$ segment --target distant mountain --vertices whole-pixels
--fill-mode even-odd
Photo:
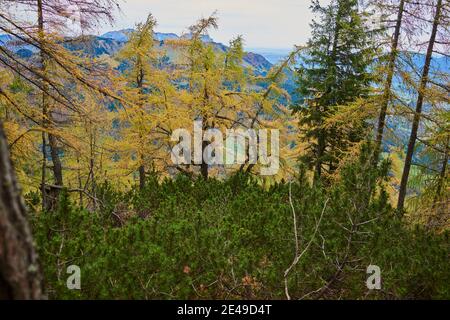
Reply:
[[[104,54],[112,55],[115,53],[128,41],[130,33],[133,32],[133,29],[126,29],[122,30],[108,32],[98,37],[93,38],[85,44],[80,43],[79,45],[70,44],[69,49],[79,50],[84,46],[87,53],[97,56]],[[247,52],[244,57],[244,66],[253,68],[258,74],[266,74],[269,69],[273,66],[263,55],[251,52]],[[164,33],[156,32],[154,35],[155,40],[160,41],[160,46],[169,51],[174,50],[164,46],[166,40],[174,40],[182,38],[190,38],[189,34],[179,36],[173,33]],[[217,51],[224,52],[228,51],[228,47],[221,43],[215,42],[209,35],[203,35],[201,39],[206,43],[210,43],[215,47]],[[173,55],[170,51],[167,56]]]
[[[101,37],[107,39],[111,39],[120,42],[127,42],[129,38],[130,33],[131,33],[135,30],[133,29],[122,29],[124,30],[115,31],[111,31],[101,35]],[[161,33],[157,32],[154,34],[154,38],[159,41],[164,41],[168,39],[177,39],[181,38],[177,35],[173,33]]]
[[[434,55],[431,64],[431,71],[432,73],[437,71],[441,72],[450,73],[450,58],[445,56],[439,55]],[[422,70],[424,66],[425,61],[424,54],[413,52],[404,53],[401,57],[403,61],[407,61],[411,60],[412,64],[413,64],[415,69]],[[406,70],[410,72],[413,71],[413,68],[407,65],[407,63],[403,63]]]
[[[32,56],[34,53],[38,51],[37,48],[31,45],[23,43],[21,40],[13,36],[5,34],[0,34],[0,46],[3,46],[17,54],[21,57],[24,58]]]
[[[0,45],[4,45],[13,40],[13,37],[11,35],[1,34],[0,37]]]
[[[263,56],[272,64],[276,64],[283,60],[291,53],[292,49],[280,48],[248,48],[248,50],[257,54],[259,54]]]
[[[272,64],[263,56],[262,55],[251,52],[247,52],[245,56],[244,57],[244,63],[246,63],[250,66],[256,67],[259,70],[269,71],[272,66]]]
[[[179,38],[179,36],[173,33],[160,33],[156,32],[154,35],[155,39],[159,41],[172,40],[180,39]]]
[[[200,36],[201,40],[206,43],[212,43],[214,42],[212,38],[208,35],[204,35]],[[183,33],[182,38],[187,39],[191,39],[192,35],[190,34],[184,34]]]
[[[94,44],[88,52],[95,55],[103,54],[103,53],[111,55],[117,51],[118,46],[120,50],[121,46],[128,41],[130,33],[133,32],[133,29],[125,29],[123,30],[107,32],[96,39]],[[265,74],[273,65],[262,55],[251,52],[247,52],[244,57],[244,66],[253,68],[258,74]],[[179,36],[173,33],[164,33],[156,32],[154,35],[155,40],[160,41],[160,46],[164,46],[164,42],[167,40],[171,40],[183,38],[190,38],[190,34],[186,34]],[[226,52],[229,48],[221,43],[215,42],[209,35],[203,35],[201,39],[206,43],[211,43],[219,52]],[[111,41],[114,41],[118,43],[112,43]]]
[[[72,51],[79,51],[83,52],[88,55],[97,57],[104,55],[113,55],[119,51],[124,45],[126,41],[115,40],[111,38],[107,38],[95,36],[85,36],[74,39],[69,39],[63,44],[66,48]]]
[[[89,35],[76,38],[66,38],[64,44],[69,50],[76,51],[80,51],[92,56],[114,55],[126,44],[133,29],[124,29],[122,30],[108,32],[100,36]],[[258,75],[264,75],[271,69],[273,65],[280,62],[290,53],[289,49],[252,48],[244,55],[244,66],[252,68]],[[23,58],[28,58],[38,51],[35,47],[25,44],[9,35],[0,34],[0,46],[5,46],[12,51]],[[165,45],[166,40],[180,39],[180,37],[189,38],[189,34],[180,36],[173,33],[162,33],[156,32],[154,36],[160,47],[166,51],[166,60],[173,60],[177,54],[172,47]],[[435,56],[432,61],[432,71],[450,72],[450,62],[448,58],[443,56]],[[284,88],[295,97],[295,90],[294,73],[290,71],[286,71],[287,80],[284,85]],[[226,45],[216,42],[210,37],[205,35],[202,40],[213,45],[218,52],[225,52],[229,49]],[[417,53],[410,54],[412,62],[419,69],[423,67],[424,58],[423,54]],[[396,79],[394,86],[400,90],[400,82]]]
[[[66,38],[64,41],[64,46],[71,51],[81,51],[88,55],[99,57],[97,56],[107,55],[111,56],[117,53],[125,44],[128,40],[133,29],[125,29],[121,30],[108,32],[100,36],[91,35],[83,36],[76,38]],[[5,46],[10,50],[14,52],[24,59],[30,57],[38,51],[35,47],[24,44],[9,35],[0,35],[0,46]],[[263,56],[257,53],[247,52],[244,57],[244,66],[252,68],[257,74],[262,75],[266,74],[273,65]],[[155,40],[159,42],[159,46],[166,51],[169,58],[176,56],[173,48],[165,45],[165,41],[182,38],[189,38],[190,34],[186,34],[181,37],[173,33],[162,33],[156,32],[154,35]],[[215,42],[209,35],[204,35],[201,40],[207,43],[211,43],[218,52],[226,52],[229,48],[221,43]]]
[[[132,29],[122,29],[124,30],[115,31],[111,31],[101,35],[101,38],[110,39],[120,42],[127,42],[129,38],[129,34],[135,30]]]

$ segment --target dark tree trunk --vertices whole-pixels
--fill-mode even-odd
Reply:
[[[59,155],[59,149],[57,140],[55,136],[51,134],[48,134],[49,142],[53,167],[55,185],[59,186],[63,186],[62,166],[61,161]]]
[[[409,141],[405,161],[400,187],[397,208],[398,212],[402,212],[404,208],[404,204],[406,196],[408,180],[417,136],[420,121],[424,98],[424,93],[428,82],[428,78],[437,31],[440,21],[442,6],[442,0],[437,0],[436,11],[433,22],[433,26],[429,42],[423,71],[418,92],[418,97]]]
[[[60,188],[52,188],[46,186],[46,165],[47,161],[45,131],[42,138],[43,146],[43,156],[42,175],[41,188],[43,209],[49,211],[53,210],[56,206],[60,191]],[[50,153],[53,165],[52,168],[54,175],[54,181],[56,186],[63,186],[62,168],[56,136],[48,132],[48,144],[50,148]],[[49,121],[51,118],[51,112],[48,108],[48,91],[49,89],[47,83],[43,79],[42,106],[42,111],[43,115],[42,126],[45,130],[49,128]],[[43,3],[42,0],[37,0],[38,26],[39,36],[41,48],[43,46],[45,29],[44,31]],[[41,68],[44,74],[46,73],[47,65],[47,58],[42,49],[40,52]]]
[[[42,205],[42,209],[43,211],[47,210],[48,206],[48,199],[46,189],[46,178],[47,158],[46,146],[47,146],[46,140],[46,136],[45,132],[42,132],[42,156],[41,177],[41,189]]]
[[[399,5],[394,35],[392,40],[391,49],[389,60],[386,80],[382,99],[380,112],[379,116],[376,140],[374,154],[374,160],[377,164],[380,154],[383,137],[388,106],[391,98],[391,89],[394,75],[395,71],[395,65],[397,57],[399,40],[403,16],[404,11],[404,7],[405,1],[401,0]]]
[[[22,199],[20,193],[13,168],[9,156],[8,145],[3,130],[3,126],[0,121],[0,299],[41,299],[45,298],[42,291],[42,279],[37,254],[34,247],[32,236],[28,222],[26,218],[26,210]]]
[[[42,162],[41,185],[42,209],[46,211],[49,207],[49,203],[47,194],[46,183],[47,158],[47,147],[46,134],[43,130],[42,135]],[[45,131],[47,127],[47,118],[46,97],[44,93],[42,96],[42,126]],[[43,31],[44,20],[43,19],[42,4],[42,0],[37,0],[38,12],[38,27],[40,31]],[[41,50],[40,55],[42,69],[44,67],[45,59],[43,52]],[[45,86],[45,82],[43,82],[43,86]],[[39,35],[42,37],[42,34]]]
[[[202,163],[200,167],[201,174],[204,179],[207,180],[208,178],[208,165],[205,161],[204,156],[202,162]],[[204,152],[206,148],[209,144],[207,141],[202,141],[202,157],[204,154]]]
[[[81,174],[80,156],[80,154],[78,154],[77,157],[77,170],[78,188],[80,189],[79,194],[79,206],[82,207],[83,207],[83,191],[82,193],[83,188]]]
[[[204,154],[205,150],[209,144],[209,142],[208,141],[204,141],[202,136],[202,162],[200,166],[200,172],[203,178],[206,180],[208,179],[208,171],[209,167],[205,160]],[[206,85],[206,83],[204,87],[203,105],[205,108],[209,100],[209,93]],[[204,114],[202,117],[202,124],[203,126],[202,129],[204,133],[209,127],[207,119],[207,118]],[[208,71],[208,68],[206,68],[206,71]],[[214,125],[211,126],[214,127]]]
[[[324,155],[325,151],[325,134],[323,130],[321,130],[318,139],[317,159],[315,167],[314,178],[314,184],[317,184],[320,180],[322,173],[322,159]]]
[[[139,136],[142,151],[141,149],[138,153],[140,164],[138,169],[139,175],[139,184],[140,190],[143,190],[145,186],[146,178],[144,159],[143,151],[144,145],[143,140],[144,142],[144,138],[141,133]],[[139,89],[140,98],[139,101],[141,121],[143,122],[145,114],[143,108],[144,83],[145,75],[144,71],[141,66],[141,68],[138,73],[136,81],[137,81],[137,86]],[[142,63],[139,58],[138,64],[141,65]]]
[[[433,201],[433,208],[437,208],[436,207],[441,197],[442,190],[446,176],[447,169],[449,158],[449,143],[447,138],[447,142],[444,151],[445,149],[444,157],[440,173],[435,195]]]
[[[141,165],[139,168],[139,180],[140,190],[143,190],[145,186],[145,181],[146,181],[145,177],[146,173],[145,174],[145,169],[144,165]]]

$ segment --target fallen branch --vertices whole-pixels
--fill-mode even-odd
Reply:
[[[308,250],[313,241],[314,240],[322,219],[329,200],[329,197],[325,202],[324,207],[322,211],[319,219],[316,224],[314,232],[310,240],[304,249],[300,254],[299,251],[299,243],[297,229],[297,220],[295,210],[293,205],[291,187],[292,181],[289,186],[289,199],[292,210],[293,215],[294,227],[295,247],[296,247],[294,259],[290,266],[286,269],[284,273],[284,277],[285,293],[288,300],[292,300],[289,294],[288,283],[288,276],[291,271],[298,263],[302,257]]]
[[[57,189],[64,189],[68,192],[81,192],[91,199],[92,200],[98,202],[103,205],[103,202],[86,191],[86,190],[78,188],[71,188],[69,189],[63,186],[46,184],[45,187],[47,187]]]

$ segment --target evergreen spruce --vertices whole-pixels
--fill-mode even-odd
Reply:
[[[294,110],[300,114],[300,128],[303,134],[303,139],[308,143],[308,152],[300,159],[315,171],[315,182],[320,178],[324,170],[330,173],[336,169],[339,155],[348,143],[355,142],[362,138],[359,132],[344,132],[339,128],[334,126],[327,128],[323,127],[327,118],[340,111],[343,106],[368,95],[372,76],[369,69],[372,62],[375,49],[372,41],[373,37],[366,24],[364,13],[360,12],[357,0],[333,0],[327,7],[321,6],[318,1],[313,1],[312,10],[321,19],[311,24],[312,34],[301,62],[301,66],[297,69],[298,79],[298,91],[300,99]]]

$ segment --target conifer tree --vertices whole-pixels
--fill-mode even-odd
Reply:
[[[136,131],[135,139],[137,143],[135,150],[138,164],[139,178],[140,189],[144,188],[146,171],[145,164],[145,156],[146,144],[149,143],[149,133],[150,123],[146,123],[146,119],[145,115],[148,108],[148,96],[151,90],[158,72],[155,67],[157,56],[154,47],[153,31],[156,24],[156,21],[150,13],[145,23],[138,24],[136,30],[130,35],[130,39],[118,55],[118,58],[123,60],[130,65],[126,75],[128,84],[133,90],[132,95],[135,97],[130,97],[130,101],[135,101],[135,106],[127,114],[130,118],[132,129]]]
[[[408,180],[412,163],[413,155],[418,134],[419,126],[421,120],[422,110],[426,96],[426,92],[430,79],[429,80],[432,57],[433,59],[434,48],[438,34],[438,30],[441,26],[442,22],[447,20],[442,17],[448,17],[448,6],[445,6],[442,0],[437,0],[433,9],[433,19],[431,32],[425,57],[425,61],[420,80],[420,84],[418,89],[418,93],[413,120],[406,154],[404,167],[401,180],[397,205],[397,209],[401,212],[403,211],[406,197],[407,187]]]
[[[400,0],[397,8],[397,16],[395,22],[394,34],[393,34],[392,38],[390,51],[388,55],[388,64],[386,72],[386,76],[379,114],[377,131],[375,149],[374,155],[375,161],[378,161],[379,155],[381,148],[385,126],[387,111],[389,103],[391,99],[391,89],[393,81],[398,53],[401,29],[403,20],[404,10],[405,4],[405,0]]]
[[[116,3],[112,0],[96,0],[88,1],[70,0],[65,7],[60,1],[52,0],[23,0],[15,1],[1,0],[0,5],[5,11],[0,12],[0,30],[6,33],[22,43],[37,49],[39,58],[36,64],[36,59],[24,60],[14,54],[6,47],[0,47],[0,63],[16,75],[30,84],[32,89],[36,91],[33,95],[35,101],[31,104],[39,106],[40,111],[34,110],[32,118],[42,133],[41,149],[42,153],[42,163],[41,184],[42,204],[44,209],[51,209],[54,205],[60,191],[63,186],[63,177],[62,146],[67,144],[62,134],[64,122],[73,115],[83,115],[84,107],[81,102],[83,94],[115,95],[98,83],[98,79],[94,80],[90,73],[95,74],[96,64],[73,54],[63,47],[65,33],[68,31],[65,25],[66,21],[71,18],[68,7],[72,6],[77,9],[79,15],[81,28],[90,28],[104,19],[113,21],[113,10]],[[37,22],[21,21],[11,14],[11,8],[19,12],[35,13]],[[47,176],[47,159],[52,161],[54,184],[49,184]],[[82,92],[72,92],[66,88],[71,85],[79,85]],[[11,96],[7,99],[9,104],[16,104]],[[46,154],[49,148],[50,154]]]
[[[298,104],[294,106],[294,111],[299,113],[302,139],[308,143],[308,150],[301,160],[314,170],[314,180],[318,181],[325,169],[329,174],[336,170],[341,152],[345,149],[347,144],[359,141],[361,137],[359,130],[342,132],[339,127],[334,126],[325,128],[326,119],[339,111],[343,106],[368,95],[372,78],[369,70],[375,50],[372,40],[372,35],[366,24],[364,13],[359,11],[358,0],[334,0],[327,6],[321,6],[318,1],[313,1],[312,11],[319,16],[320,21],[314,20],[311,25],[312,29],[312,34],[297,72],[298,78],[298,93],[300,97]]]

